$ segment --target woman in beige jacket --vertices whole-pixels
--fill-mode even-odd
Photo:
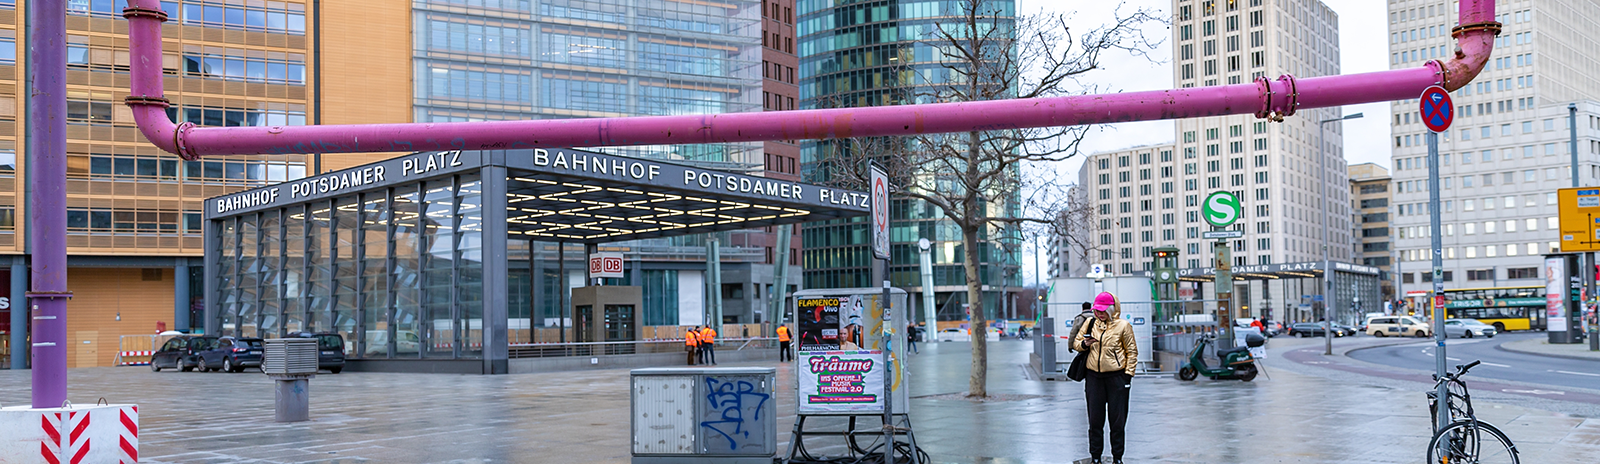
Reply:
[[[1128,414],[1129,393],[1138,358],[1138,350],[1131,324],[1120,318],[1120,304],[1113,294],[1102,292],[1096,297],[1092,307],[1094,316],[1093,325],[1075,337],[1071,344],[1074,349],[1089,352],[1086,366],[1090,372],[1085,379],[1085,398],[1088,405],[1089,433],[1089,449],[1093,464],[1100,464],[1103,449],[1104,427],[1108,419],[1111,427],[1110,436],[1113,463],[1121,464],[1125,448],[1125,427]]]

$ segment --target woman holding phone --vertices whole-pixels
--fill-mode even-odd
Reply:
[[[1092,463],[1101,464],[1105,423],[1109,421],[1111,428],[1109,433],[1114,464],[1121,464],[1125,449],[1125,431],[1131,382],[1137,365],[1138,351],[1131,325],[1120,317],[1120,304],[1115,296],[1104,291],[1095,298],[1092,308],[1095,324],[1072,340],[1072,348],[1090,353],[1085,365],[1089,372],[1085,379],[1085,398],[1088,405],[1089,433],[1089,449]]]

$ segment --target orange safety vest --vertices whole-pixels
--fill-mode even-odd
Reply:
[[[708,327],[702,330],[700,334],[701,336],[701,340],[703,343],[710,344],[714,342],[716,336],[716,332],[712,328]]]
[[[776,329],[777,331],[777,335],[780,342],[785,342],[790,341],[790,337],[789,332],[787,326],[780,326]]]
[[[699,337],[697,332],[691,330],[685,335],[686,346],[694,346],[698,345],[698,339]]]

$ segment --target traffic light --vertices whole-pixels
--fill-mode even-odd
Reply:
[[[1175,257],[1178,255],[1178,251],[1168,250],[1160,250],[1154,251],[1154,255],[1158,258]],[[1600,271],[1600,265],[1597,265],[1597,271]]]

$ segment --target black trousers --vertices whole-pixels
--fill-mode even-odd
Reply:
[[[793,355],[791,352],[791,341],[780,341],[780,362],[787,362],[793,360]]]
[[[1089,435],[1089,451],[1091,457],[1102,457],[1104,448],[1105,425],[1109,418],[1110,428],[1111,455],[1118,460],[1123,456],[1125,448],[1125,428],[1128,412],[1130,377],[1121,371],[1104,373],[1090,371],[1085,379],[1085,397],[1088,404]]]
[[[701,357],[702,364],[716,364],[714,349],[714,345],[710,343],[701,344],[701,349],[702,359]]]

